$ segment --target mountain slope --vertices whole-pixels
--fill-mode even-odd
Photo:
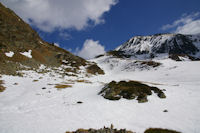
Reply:
[[[0,3],[0,59],[0,73],[5,74],[15,74],[17,70],[23,69],[25,68],[21,66],[25,66],[30,68],[31,69],[36,68],[36,69],[42,64],[43,64],[50,67],[58,67],[62,65],[62,64],[73,67],[75,68],[66,70],[69,72],[74,72],[76,68],[76,70],[78,70],[80,66],[95,65],[94,63],[90,63],[83,59],[74,55],[67,51],[42,40],[36,32],[27,24],[12,11],[9,9],[5,7]],[[97,74],[100,68],[99,69],[96,65],[97,72]]]

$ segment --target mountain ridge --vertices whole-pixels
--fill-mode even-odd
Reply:
[[[197,35],[187,35],[171,33],[167,33],[169,34],[157,34],[146,36],[135,36],[130,39],[126,42],[116,48],[114,51],[122,52],[125,55],[133,56],[144,55],[148,55],[145,57],[153,58],[159,54],[167,54],[171,55],[172,54],[176,54],[181,55],[179,54],[186,55],[196,57],[196,54],[200,51],[199,47],[200,45],[200,37]]]

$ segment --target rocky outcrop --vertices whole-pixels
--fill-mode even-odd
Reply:
[[[150,95],[152,95],[152,92],[156,93],[159,98],[166,98],[166,97],[163,91],[156,87],[152,87],[142,83],[135,81],[123,81],[117,82],[113,81],[105,85],[105,86],[99,93],[99,95],[102,95],[105,99],[114,100],[119,100],[121,98],[130,99],[128,100],[134,99],[138,100],[139,103],[143,103],[148,101],[147,97]]]

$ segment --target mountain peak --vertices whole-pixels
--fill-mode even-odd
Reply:
[[[181,54],[194,55],[199,52],[198,45],[199,47],[200,37],[199,39],[194,37],[194,35],[190,35],[176,34],[166,33],[168,34],[158,34],[147,36],[135,36],[130,39],[126,42],[115,49],[117,51],[121,51],[125,53],[127,55],[135,56],[140,55],[149,55],[149,57],[155,56],[161,54]]]

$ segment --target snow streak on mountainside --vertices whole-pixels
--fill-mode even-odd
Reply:
[[[117,48],[114,50],[124,52],[125,55],[136,56],[146,55],[146,57],[154,57],[160,54],[183,54],[192,56],[196,56],[197,54],[200,50],[200,39],[199,35],[191,35],[173,34],[154,34],[156,35],[146,36],[136,36],[132,38],[125,43],[121,45]]]

